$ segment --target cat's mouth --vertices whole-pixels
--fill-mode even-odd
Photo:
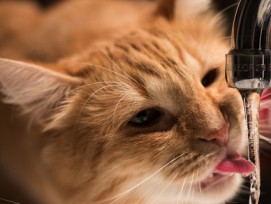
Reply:
[[[237,153],[233,153],[235,154],[230,154],[225,157],[222,161],[220,161],[213,171],[209,174],[207,178],[206,178],[201,182],[200,183],[202,189],[206,189],[207,188],[218,184],[219,183],[224,182],[235,174],[241,174],[245,176],[246,176],[252,173],[255,169],[255,165]]]

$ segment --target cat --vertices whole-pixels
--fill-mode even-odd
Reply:
[[[44,199],[41,203],[143,203],[221,204],[229,201],[239,192],[243,174],[248,174],[254,170],[254,166],[242,157],[246,151],[246,133],[242,100],[237,90],[228,87],[224,76],[225,56],[229,49],[229,39],[225,34],[222,15],[214,10],[209,0],[162,0],[157,2],[149,1],[94,0],[70,0],[57,5],[46,12],[40,11],[34,4],[27,2],[1,2],[0,11],[10,21],[0,21],[4,28],[0,38],[0,85],[4,103],[15,105],[27,116],[29,127],[36,126],[41,136],[34,135],[39,139],[36,163],[39,173],[34,180]],[[17,10],[21,19],[11,16]]]

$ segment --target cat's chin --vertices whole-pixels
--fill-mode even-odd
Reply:
[[[215,170],[210,174],[209,174],[207,178],[203,179],[198,185],[198,186],[194,188],[197,188],[200,193],[204,198],[209,199],[209,203],[220,203],[230,199],[235,195],[239,188],[242,182],[242,178],[240,174],[236,173],[224,173],[218,172]]]
[[[200,181],[200,186],[201,190],[208,190],[210,188],[218,186],[216,185],[221,185],[221,183],[226,182],[228,182],[225,180],[232,179],[233,179],[234,173],[225,173],[214,171],[205,179],[201,182]]]

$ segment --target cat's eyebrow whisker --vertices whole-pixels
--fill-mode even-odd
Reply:
[[[0,198],[0,200],[5,202],[8,203],[17,204],[21,204],[21,203],[10,200],[2,198]]]
[[[86,106],[90,99],[97,93],[103,89],[110,87],[118,86],[122,86],[119,84],[109,84],[111,85],[104,86],[100,88],[91,94],[87,99],[82,105],[79,112],[78,113],[77,121],[76,124],[78,124],[80,120],[79,119],[81,115],[83,110]],[[78,125],[77,127],[79,127]]]
[[[134,82],[139,86],[141,86],[137,81],[130,76],[126,74],[125,75],[110,69],[102,66],[89,63],[77,63],[80,64],[84,64],[90,66],[96,67],[102,69],[106,71],[108,71],[119,76],[120,76],[125,79],[129,81],[130,80]]]
[[[115,116],[119,105],[123,99],[127,96],[128,96],[128,94],[124,94],[126,95],[123,95],[117,103],[114,109],[113,116],[113,120],[115,120]]]
[[[144,183],[160,172],[169,165],[177,160],[181,157],[185,155],[186,154],[188,153],[186,152],[185,152],[174,158],[168,162],[152,174],[134,186],[127,190],[117,195],[110,199],[108,200],[115,199],[109,204],[112,204],[116,202],[126,195],[127,194],[132,191],[136,188]]]
[[[119,65],[116,64],[116,62],[114,62],[114,60],[108,56],[107,56],[105,52],[100,49],[101,53],[115,66],[119,69],[121,69]]]
[[[85,106],[87,102],[88,103],[91,98],[100,91],[107,88],[112,87],[121,86],[118,84],[110,84],[112,85],[107,85],[100,88],[95,91],[89,96],[84,104]]]
[[[79,118],[80,117],[82,112],[86,105],[92,97],[100,91],[109,87],[121,86],[118,84],[114,84],[116,85],[110,85],[104,86],[93,92],[87,99],[82,106],[79,112],[78,117]]]
[[[122,83],[114,81],[96,81],[98,82],[94,82],[88,83],[86,84],[71,90],[72,91],[74,91],[82,88],[87,87],[94,85],[103,84],[116,84],[126,86],[127,84]]]
[[[117,84],[125,86],[126,84],[118,82],[104,81],[100,81],[102,82],[96,82],[85,84],[81,86],[75,88],[65,92],[62,94],[55,96],[51,97],[49,100],[49,102],[53,101],[58,98],[59,98],[65,95],[69,95],[69,94],[81,89],[87,87],[94,85],[103,84]]]
[[[212,24],[217,21],[217,20],[221,15],[222,14],[228,10],[232,8],[237,6],[239,3],[239,2],[232,4],[218,12],[212,19],[213,20],[209,22]]]
[[[117,84],[110,84],[112,85],[107,85],[100,88],[95,91],[89,96],[85,102],[83,107],[82,108],[86,107],[85,106],[89,101],[92,97],[100,91],[107,88],[112,87],[121,86],[123,85]]]
[[[112,59],[103,52],[102,52],[105,57],[115,66],[119,69],[121,70],[121,67]],[[135,82],[139,85],[137,82],[138,81],[136,81],[131,77],[128,75],[126,75],[127,77]]]
[[[111,120],[111,123],[109,124],[108,131],[107,130],[106,134],[111,135],[112,133],[113,128],[115,130],[119,128],[119,126],[116,126],[115,122],[114,124],[115,116],[113,116]],[[130,103],[129,104],[131,108],[134,104],[136,105],[139,103],[137,101],[134,101]],[[115,111],[114,115],[116,113]],[[128,95],[127,93],[126,95]]]

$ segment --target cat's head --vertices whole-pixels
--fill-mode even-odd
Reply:
[[[45,136],[48,140],[43,152],[43,159],[52,177],[61,188],[76,191],[78,197],[89,197],[89,200],[105,200],[119,202],[139,197],[143,200],[157,202],[220,203],[232,197],[240,186],[241,174],[218,173],[215,167],[228,156],[242,153],[245,145],[244,126],[242,102],[236,90],[227,87],[224,75],[225,54],[229,49],[217,16],[207,10],[208,1],[201,2],[205,7],[200,7],[197,1],[181,1],[162,1],[153,18],[141,28],[106,45],[88,50],[86,53],[65,59],[47,69],[33,64],[0,59],[0,78],[1,90],[6,96],[5,102],[21,106],[24,112],[32,115],[32,122],[37,122],[43,127]],[[62,70],[62,74],[51,70]]]

